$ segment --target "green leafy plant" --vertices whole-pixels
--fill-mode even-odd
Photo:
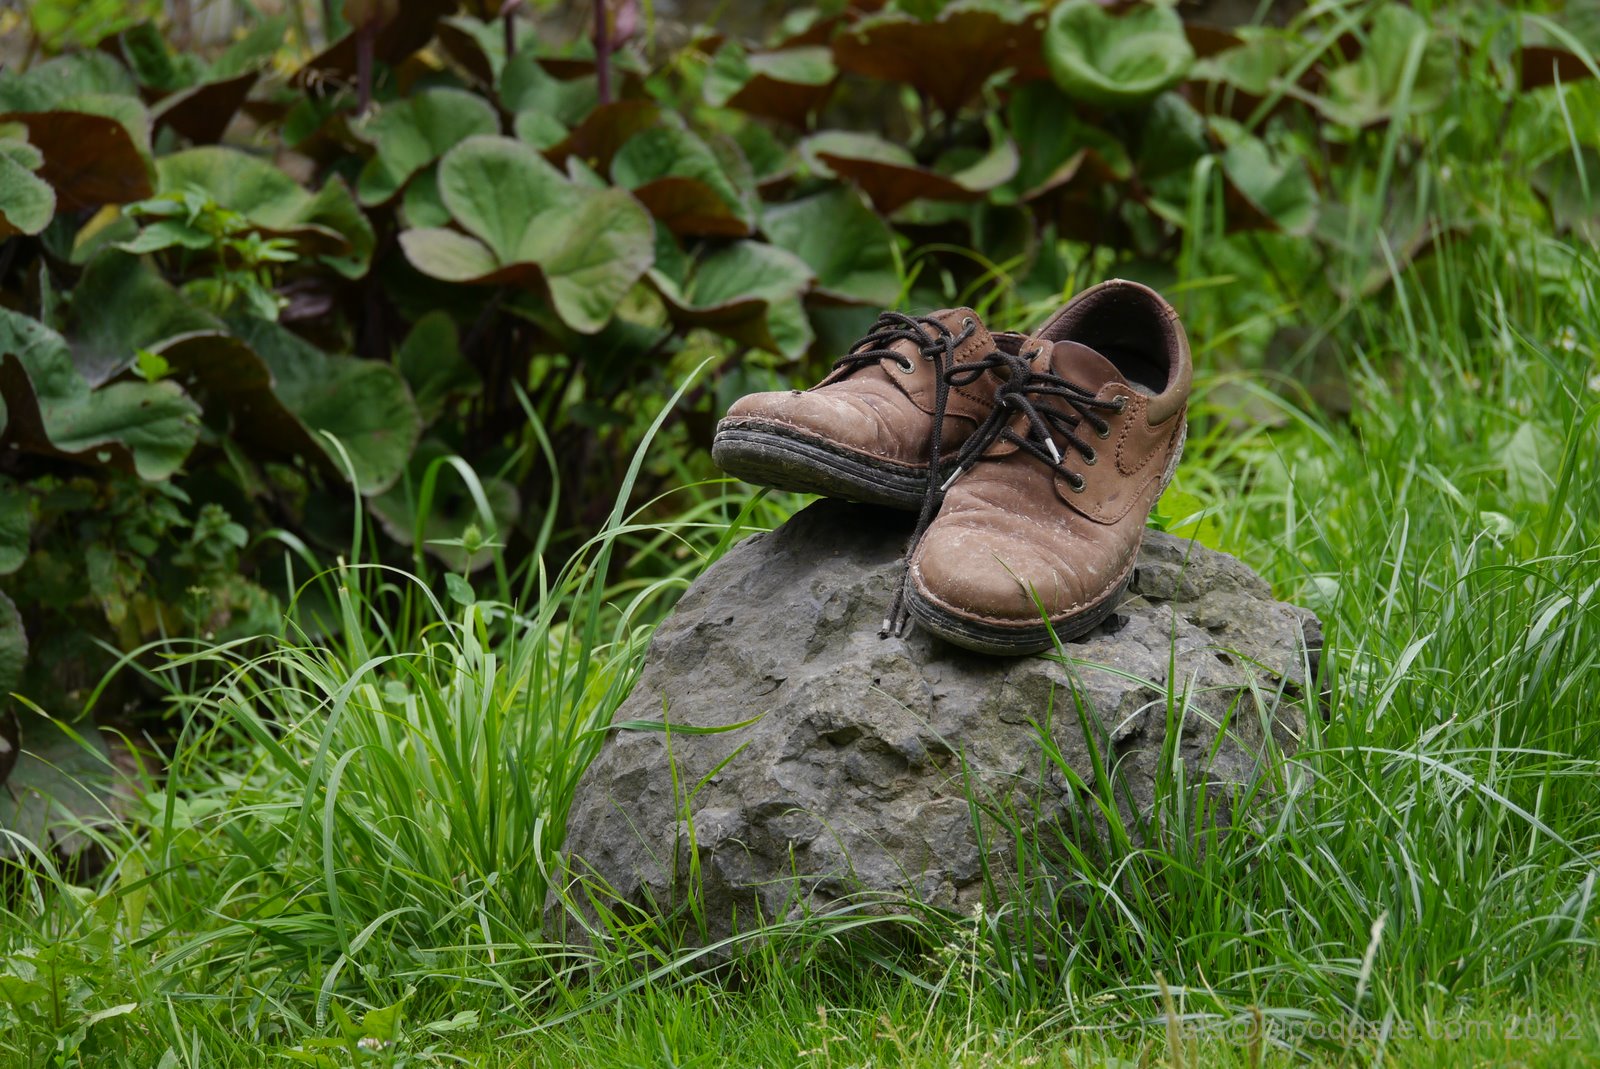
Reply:
[[[1117,273],[1170,282],[1213,357],[1281,352],[1286,392],[1316,344],[1273,344],[1281,328],[1344,321],[1433,266],[1455,240],[1536,220],[1559,234],[1594,234],[1594,99],[1565,87],[1600,74],[1582,15],[1472,10],[1448,27],[1441,9],[1335,3],[1306,6],[1269,27],[1207,27],[1170,4],[969,0],[826,6],[792,13],[766,38],[684,34],[681,48],[653,47],[628,4],[601,5],[592,41],[533,30],[531,6],[330,2],[316,24],[296,4],[218,44],[179,49],[188,21],[135,4],[34,5],[29,55],[0,73],[0,721],[54,742],[103,668],[162,636],[229,632],[300,595],[287,564],[338,556],[407,567],[464,605],[470,578],[575,550],[600,527],[662,393],[708,356],[713,367],[660,432],[668,447],[630,482],[640,503],[712,473],[704,451],[722,407],[742,390],[809,381],[883,308],[973,304],[1000,327],[1026,327],[1084,281]],[[1539,509],[1560,501],[1561,487],[1541,475],[1567,443],[1519,426],[1483,428],[1511,492]],[[1494,171],[1494,199],[1439,194],[1484,182],[1504,149],[1493,123],[1457,123],[1443,148],[1418,126],[1465,96],[1498,115],[1528,165]],[[689,566],[643,535],[637,558],[607,560],[620,583]],[[129,672],[128,717],[147,725],[150,684]],[[324,597],[319,638],[350,626]],[[1522,123],[1557,100],[1563,122]],[[1478,314],[1440,299],[1441,315]]]
[[[198,305],[221,315],[237,309],[268,320],[276,320],[282,303],[274,292],[276,266],[291,263],[297,258],[293,239],[264,236],[251,226],[245,214],[223,208],[200,190],[168,192],[152,199],[131,204],[124,209],[130,218],[155,220],[141,227],[136,237],[115,246],[128,253],[143,254],[179,249],[208,256],[213,262],[213,274],[208,278],[190,281],[182,291]]]
[[[1127,108],[1145,104],[1181,81],[1193,64],[1193,52],[1185,36],[1181,20],[1171,8],[1143,4],[1117,15],[1091,0],[1069,0],[1052,8],[1044,45],[1046,59],[1056,82],[1074,98],[1105,108]]]
[[[0,236],[39,233],[55,214],[55,194],[51,186],[35,174],[43,162],[43,154],[25,141],[0,139],[0,191]]]
[[[618,305],[650,264],[652,244],[649,216],[635,200],[618,190],[595,189],[565,177],[528,145],[506,138],[484,137],[463,141],[440,162],[439,185],[443,203],[464,232],[443,228],[411,229],[400,236],[408,259],[424,274],[452,283],[514,285],[549,294],[556,315],[568,326],[585,333],[597,332],[609,322]]]

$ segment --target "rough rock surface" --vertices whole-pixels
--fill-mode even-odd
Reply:
[[[654,636],[638,686],[618,713],[617,722],[666,718],[674,729],[756,723],[720,735],[613,730],[580,786],[571,811],[566,849],[570,874],[646,910],[672,909],[698,884],[708,937],[724,937],[741,924],[823,909],[857,892],[913,896],[930,904],[966,910],[982,895],[980,852],[958,754],[964,755],[973,789],[1046,817],[1075,803],[1060,772],[1041,773],[1041,729],[1086,783],[1094,780],[1073,688],[1098,720],[1099,743],[1126,776],[1135,805],[1149,805],[1168,723],[1169,694],[1188,710],[1177,746],[1191,780],[1225,786],[1254,776],[1265,729],[1290,750],[1304,727],[1300,695],[1320,649],[1320,628],[1309,611],[1275,601],[1266,583],[1237,560],[1164,534],[1149,531],[1129,593],[1106,624],[1066,647],[1069,664],[1050,656],[1007,659],[970,654],[915,630],[902,639],[877,636],[910,525],[910,516],[826,500],[812,505],[776,531],[740,542],[696,582]],[[987,843],[1003,866],[1007,844]]]

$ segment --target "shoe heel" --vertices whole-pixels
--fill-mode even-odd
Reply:
[[[1174,478],[1186,444],[1187,436],[1187,422],[1186,417],[1180,429],[1178,443],[1168,463],[1161,480],[1157,500],[1164,494]]]

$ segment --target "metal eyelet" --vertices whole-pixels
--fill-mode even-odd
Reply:
[[[1085,464],[1089,466],[1094,466],[1097,462],[1097,452],[1091,449],[1082,459]]]
[[[1120,413],[1126,410],[1129,399],[1126,395],[1119,395],[1112,400],[1116,406],[1115,411]]]
[[[1074,474],[1075,481],[1069,481],[1070,488],[1076,493],[1083,493],[1086,489],[1087,483],[1083,476]]]
[[[913,361],[907,358],[900,357],[896,359],[896,363],[899,369],[903,374],[910,375],[915,373],[916,367]]]
[[[1103,440],[1109,439],[1111,432],[1110,426],[1108,425],[1103,429],[1097,430],[1096,433],[1099,438]]]
[[[975,321],[971,316],[963,317],[962,324],[963,329],[968,328],[975,327]]]

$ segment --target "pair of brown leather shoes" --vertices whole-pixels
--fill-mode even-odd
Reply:
[[[1174,473],[1184,442],[1192,368],[1187,338],[1172,306],[1146,286],[1115,279],[1082,292],[1032,334],[990,333],[971,309],[958,308],[919,318],[888,312],[813,389],[749,395],[732,406],[717,431],[712,454],[722,469],[749,482],[920,511],[904,582],[885,623],[886,632],[901,629],[904,611],[936,635],[971,650],[1025,655],[1086,632],[1109,615],[1130,578],[1149,512]]]

